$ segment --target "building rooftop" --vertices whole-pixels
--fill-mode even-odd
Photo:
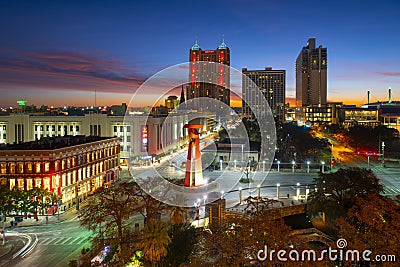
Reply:
[[[192,47],[191,50],[199,50],[200,48],[200,47],[197,42],[197,39],[196,42]]]
[[[76,136],[51,137],[46,137],[36,141],[26,142],[15,144],[10,144],[0,145],[0,150],[50,150],[63,148],[72,146],[85,144],[93,142],[105,140],[115,138],[113,137],[87,136],[81,135]]]

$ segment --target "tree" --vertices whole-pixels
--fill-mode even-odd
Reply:
[[[3,246],[5,243],[5,224],[6,216],[14,209],[12,201],[12,196],[10,190],[5,186],[0,186],[0,214],[2,218],[2,222],[3,242]]]
[[[139,210],[140,206],[137,194],[138,187],[136,183],[130,182],[128,183],[124,182],[117,184],[112,184],[109,188],[101,187],[96,190],[93,195],[88,198],[87,205],[80,209],[79,214],[82,226],[84,226],[90,230],[97,231],[101,235],[111,238],[117,238],[120,243],[128,232],[126,221],[134,212]]]
[[[143,190],[139,189],[136,195],[137,195],[140,207],[139,207],[138,211],[143,215],[145,224],[147,224],[151,222],[151,221],[155,221],[159,220],[162,211],[166,209],[167,209],[167,205],[164,203],[156,199],[149,195],[145,192]]]
[[[143,252],[145,260],[149,262],[154,266],[158,262],[167,255],[167,248],[171,241],[171,238],[169,237],[166,225],[160,221],[151,221],[147,223],[142,231],[142,237],[139,246]]]
[[[172,224],[174,224],[176,225],[184,223],[188,213],[188,208],[184,207],[176,206],[171,206],[169,207],[170,211],[169,216],[171,219]]]
[[[204,253],[195,255],[195,260],[203,265],[210,266],[255,266],[259,263],[264,266],[262,262],[258,262],[257,252],[262,249],[267,245],[269,249],[280,250],[292,245],[292,241],[289,236],[291,228],[284,224],[283,220],[272,220],[267,216],[248,216],[241,214],[227,217],[222,225],[214,226],[211,229],[212,232],[204,232],[202,241]]]
[[[182,223],[180,224],[175,224],[170,226],[168,230],[168,234],[171,238],[171,242],[167,249],[167,254],[163,262],[162,266],[179,266],[182,264],[189,262],[189,257],[194,250],[195,245],[197,242],[197,235],[196,228],[189,223]]]
[[[346,169],[340,168],[337,172],[331,173],[320,173],[318,178],[314,179],[316,186],[316,190],[309,195],[309,200],[307,204],[307,212],[309,216],[313,216],[321,212],[325,213],[330,221],[326,223],[333,223],[338,217],[343,216],[354,205],[356,197],[364,197],[370,194],[379,194],[383,191],[383,187],[376,176],[370,169],[360,168],[359,167]]]
[[[348,244],[347,249],[356,249],[359,251],[369,250],[373,253],[371,256],[372,260],[375,255],[397,255],[400,250],[400,206],[390,198],[373,194],[371,194],[363,198],[359,197],[356,201],[354,206],[347,212],[346,217],[342,217],[336,220],[336,224],[339,230],[339,235],[347,240]],[[394,263],[385,262],[385,266],[399,266]]]

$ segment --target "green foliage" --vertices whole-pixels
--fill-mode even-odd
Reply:
[[[359,251],[370,250],[376,255],[396,255],[400,250],[400,207],[396,202],[389,198],[371,194],[364,198],[358,198],[353,206],[347,213],[345,218],[341,217],[336,222],[339,229],[339,235],[347,240],[349,249],[358,249]],[[388,263],[384,266],[398,266],[398,263]]]
[[[159,262],[162,258],[166,256],[168,252],[167,249],[168,245],[171,243],[171,239],[168,233],[165,223],[158,221],[152,221],[147,224],[142,231],[142,239],[139,245],[140,249],[142,250],[144,254],[145,260],[152,264]]]
[[[322,160],[327,160],[330,156],[330,143],[326,139],[318,138],[314,138],[310,133],[310,129],[306,127],[302,127],[298,126],[294,123],[288,123],[277,129],[277,142],[278,150],[276,155],[281,161],[285,162],[289,162],[292,160],[301,161],[312,158],[311,159],[318,162]]]
[[[171,225],[168,230],[168,234],[171,238],[171,242],[167,249],[168,253],[164,259],[162,266],[179,266],[182,264],[189,262],[189,257],[194,250],[195,244],[197,243],[197,239],[198,235],[195,228],[189,223],[183,223],[181,224]]]
[[[0,213],[3,213],[7,215],[13,213],[13,212],[17,214],[22,213],[35,213],[39,211],[43,213],[49,209],[55,202],[57,198],[55,194],[42,188],[33,188],[29,190],[25,191],[19,189],[15,187],[11,190],[4,186],[0,186]]]
[[[131,183],[123,183],[113,184],[109,187],[105,188],[105,187],[98,188],[93,195],[88,198],[87,205],[79,210],[81,225],[86,227],[88,230],[92,230],[96,232],[101,236],[106,236],[110,238],[116,238],[120,241],[122,241],[125,235],[129,233],[127,226],[126,221],[134,212],[139,210],[139,200],[137,196],[138,186],[136,183],[129,182]]]
[[[360,125],[356,125],[348,129],[348,131],[344,133],[349,139],[349,144],[357,150],[360,149],[364,149],[377,150],[379,146],[379,141],[385,141],[385,150],[390,151],[393,145],[399,141],[399,133],[396,129],[390,128],[385,127],[387,126],[379,126],[374,128]]]
[[[310,216],[315,215],[319,212],[325,212],[330,220],[334,220],[339,217],[344,215],[354,204],[357,197],[364,197],[370,194],[379,194],[383,191],[383,187],[376,176],[370,169],[358,168],[359,167],[346,169],[340,168],[337,172],[331,173],[320,173],[318,178],[314,179],[316,186],[316,190],[309,195],[309,200],[307,204],[307,212]]]

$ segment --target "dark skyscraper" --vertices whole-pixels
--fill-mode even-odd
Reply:
[[[204,97],[212,98],[222,102],[229,106],[230,104],[230,72],[228,66],[230,66],[230,51],[223,40],[216,50],[202,50],[196,42],[190,50],[189,61],[190,61],[189,80],[189,84],[187,87],[187,92],[186,96],[187,100],[195,98]],[[212,111],[213,108],[199,100],[197,107],[199,111]],[[219,63],[224,65],[215,64],[207,66],[205,69],[202,64],[198,64],[198,61],[205,61]]]
[[[307,46],[303,47],[296,61],[296,105],[300,106],[319,105],[327,103],[327,48],[323,48],[321,45],[316,49],[316,42],[315,38],[309,38]]]
[[[249,105],[254,108],[260,108],[265,110],[267,108],[262,106],[263,102],[258,99],[258,95],[254,92],[259,89],[267,101],[273,114],[275,121],[284,122],[285,98],[286,74],[286,70],[274,70],[271,68],[265,68],[265,70],[247,70],[247,68],[243,68],[242,73],[251,79],[249,80],[242,79],[242,90],[243,101],[242,105],[243,109],[243,116],[249,117],[253,116],[252,112]],[[257,89],[254,84],[258,87]]]
[[[182,84],[181,97],[180,95],[180,100],[179,104],[183,104],[185,102],[184,89],[183,85]]]

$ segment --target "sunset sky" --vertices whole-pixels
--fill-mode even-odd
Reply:
[[[366,91],[371,90],[371,101],[386,100],[388,88],[392,88],[394,100],[400,100],[400,1],[287,1],[283,0],[253,1],[38,1],[13,1],[0,1],[0,106],[16,106],[16,99],[28,99],[28,104],[61,106],[68,105],[93,105],[95,89],[97,93],[97,105],[111,105],[130,101],[132,95],[142,82],[164,68],[188,61],[189,48],[197,41],[203,50],[218,48],[224,35],[225,42],[231,50],[231,66],[235,68],[263,69],[267,66],[287,71],[287,99],[295,98],[295,62],[297,55],[310,37],[315,37],[318,44],[328,48],[328,99],[332,101],[344,101],[348,104],[358,104],[367,101]],[[143,102],[133,104],[137,106],[146,105],[146,97],[142,96]],[[160,95],[166,89],[160,88]]]

